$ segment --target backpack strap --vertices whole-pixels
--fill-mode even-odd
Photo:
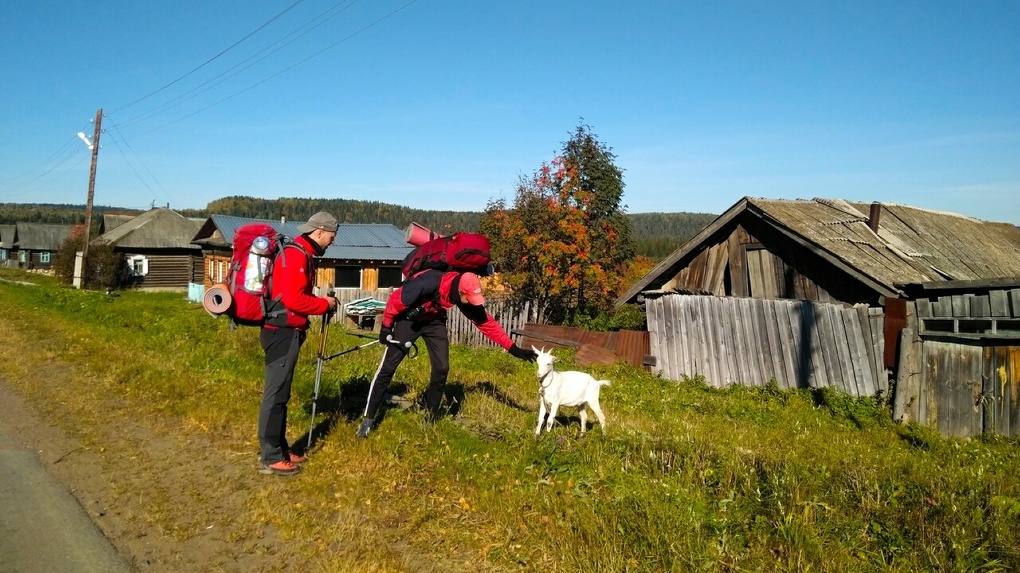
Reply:
[[[264,297],[262,301],[264,321],[268,323],[282,315],[286,318],[287,308],[279,303],[282,299],[282,294],[271,298]],[[285,256],[282,256],[286,248],[294,248],[303,253],[306,257],[306,262],[313,260],[314,255],[299,243],[292,241],[285,241],[281,238],[278,243],[278,251],[277,256],[282,257],[281,264],[286,267],[287,260]],[[273,274],[270,269],[267,279],[267,293],[272,293],[272,282]],[[279,322],[272,323],[275,327]],[[308,267],[310,270],[311,266],[309,263]],[[311,270],[308,275],[311,276]]]

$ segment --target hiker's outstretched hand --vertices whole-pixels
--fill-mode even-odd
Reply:
[[[533,362],[538,358],[535,352],[531,350],[527,350],[520,348],[517,344],[513,344],[507,351],[516,358],[529,362]]]

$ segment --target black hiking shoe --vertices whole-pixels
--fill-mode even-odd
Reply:
[[[365,418],[362,422],[357,431],[356,435],[358,438],[365,439],[367,438],[372,428],[373,424],[373,420],[370,418]]]

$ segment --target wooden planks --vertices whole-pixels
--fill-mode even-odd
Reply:
[[[702,375],[710,386],[721,387],[734,384],[761,386],[773,380],[782,388],[831,386],[855,396],[871,396],[888,387],[881,362],[882,334],[880,309],[847,308],[842,305],[799,301],[683,295],[667,295],[646,301],[649,330],[655,332],[658,369],[664,376],[674,380]]]

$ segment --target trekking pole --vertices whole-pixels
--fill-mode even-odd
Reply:
[[[317,401],[319,393],[323,366],[326,359],[325,354],[326,342],[328,334],[328,325],[333,311],[328,311],[323,314],[320,329],[319,352],[318,352],[315,378],[311,412],[310,426],[308,434],[308,443],[306,448],[306,452],[311,449],[315,420]]]

